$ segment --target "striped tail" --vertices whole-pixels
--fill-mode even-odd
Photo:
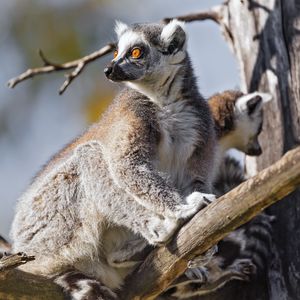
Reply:
[[[255,276],[260,275],[266,268],[271,250],[272,236],[272,222],[276,218],[265,213],[261,213],[251,221],[232,232],[218,244],[218,253],[205,265],[190,269],[173,284],[159,299],[188,299],[195,296],[207,295],[221,288],[228,282],[234,280],[249,281]],[[231,157],[225,157],[223,161],[214,185],[215,189],[214,193],[218,196],[225,194],[246,180],[243,169],[238,161]]]
[[[114,300],[118,299],[116,294],[107,287],[103,285],[97,280],[82,273],[76,270],[70,270],[55,277],[54,282],[63,288],[64,292],[68,295],[70,300]]]

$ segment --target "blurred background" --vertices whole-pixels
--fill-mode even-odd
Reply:
[[[98,118],[120,88],[106,80],[103,74],[104,65],[111,59],[111,55],[102,58],[88,66],[80,76],[73,82],[62,96],[58,96],[58,90],[64,79],[62,72],[43,75],[19,84],[15,89],[11,90],[6,87],[7,81],[30,67],[42,66],[37,50],[42,49],[48,59],[59,63],[69,61],[90,53],[115,40],[113,29],[115,19],[129,23],[158,21],[163,18],[174,16],[208,8],[222,2],[215,0],[156,0],[148,1],[126,0],[120,1],[112,0],[4,0],[0,4],[0,174],[0,234],[7,238],[12,220],[16,201],[29,184],[34,175],[51,156]],[[200,90],[205,97],[224,89],[237,88],[239,80],[235,62],[216,25],[209,21],[192,23],[186,26],[189,36],[189,49],[198,79]]]

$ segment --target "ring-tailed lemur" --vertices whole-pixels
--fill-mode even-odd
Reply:
[[[139,235],[145,238],[149,244],[165,243],[178,227],[180,219],[189,218],[215,198],[211,191],[215,153],[215,134],[212,116],[207,103],[199,93],[186,47],[186,34],[180,22],[173,21],[167,25],[157,24],[136,24],[131,27],[119,22],[116,29],[119,39],[115,57],[104,72],[110,80],[124,82],[130,87],[120,93],[98,123],[56,155],[37,176],[29,188],[19,200],[12,228],[13,251],[23,251],[30,255],[35,255],[36,260],[20,267],[26,271],[53,277],[73,299],[116,299],[115,291],[120,287],[126,274],[132,270],[132,264],[125,264],[124,268],[115,267],[108,254],[120,249],[125,242]]]
[[[262,213],[254,218],[253,220],[231,233],[218,244],[218,253],[204,266],[191,268],[172,285],[160,298],[163,299],[185,299],[197,296],[208,294],[222,287],[228,282],[232,280],[248,280],[255,274],[259,273],[265,269],[267,262],[267,258],[270,252],[273,216]],[[262,105],[272,99],[269,94],[257,92],[245,95],[236,91],[225,91],[210,98],[209,103],[213,113],[216,129],[221,150],[223,154],[230,148],[237,148],[249,155],[260,155],[262,151],[258,141],[258,137],[262,128]],[[221,161],[214,184],[214,192],[217,196],[221,196],[240,184],[246,179],[242,168],[239,162],[232,158],[224,156]],[[197,266],[197,258],[194,263]],[[193,267],[193,261],[189,266]]]

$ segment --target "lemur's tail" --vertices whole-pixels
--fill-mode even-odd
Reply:
[[[70,299],[75,300],[85,300],[92,299],[99,300],[103,299],[108,300],[114,300],[118,299],[116,294],[107,287],[102,284],[97,280],[84,274],[79,271],[75,270],[70,270],[58,275],[53,278],[55,283],[62,287],[64,291]]]
[[[231,249],[231,253],[238,256],[239,259],[251,259],[255,266],[258,272],[265,270],[268,259],[266,259],[270,256],[272,237],[272,223],[276,218],[265,213],[261,213],[252,220],[231,233],[228,237],[224,239],[224,243],[229,243],[226,248]],[[227,156],[223,161],[220,170],[218,178],[216,179],[215,188],[218,194],[219,195],[223,195],[246,180],[243,169],[239,162],[235,158]],[[237,251],[232,251],[232,249],[236,249]],[[237,249],[237,245],[239,245],[239,249]],[[223,251],[220,248],[220,253]]]
[[[239,161],[236,159],[230,156],[226,156],[223,160],[218,170],[218,174],[215,180],[214,185],[214,193],[219,197],[225,194],[231,190],[239,185],[246,180],[245,173]]]

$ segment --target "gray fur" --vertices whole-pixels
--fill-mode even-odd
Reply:
[[[143,249],[143,243],[133,242],[142,237],[150,244],[158,244],[167,242],[179,225],[181,219],[189,218],[215,197],[210,194],[215,150],[215,136],[212,117],[207,104],[199,93],[185,46],[185,33],[181,25],[174,22],[170,25],[144,24],[131,27],[119,26],[119,47],[126,47],[122,38],[126,34],[136,37],[149,44],[150,56],[145,56],[141,62],[136,62],[129,66],[128,60],[113,62],[115,71],[111,72],[110,80],[124,81],[133,88],[123,90],[100,120],[85,133],[55,156],[37,176],[29,188],[19,200],[12,228],[13,251],[23,251],[30,255],[35,255],[36,260],[23,266],[23,270],[52,277],[75,299],[83,299],[93,292],[92,285],[99,291],[99,299],[105,299],[107,293],[114,297],[113,292],[122,285],[124,277],[132,270],[135,264],[116,264],[124,259],[117,260],[113,253],[117,253],[128,241],[134,243],[138,249]],[[82,282],[71,291],[73,280],[66,279],[79,277]]]
[[[205,295],[213,292],[221,288],[228,282],[234,280],[238,280],[247,281],[253,278],[253,276],[259,276],[266,269],[270,252],[272,240],[272,223],[275,218],[262,212],[251,221],[232,232],[218,244],[218,253],[209,261],[204,265],[200,260],[200,264],[197,268],[193,263],[193,268],[188,269],[187,272],[171,285],[160,299],[188,299],[195,296]],[[221,196],[241,183],[245,180],[244,173],[238,161],[230,157],[226,157],[221,164],[221,168],[215,183],[217,196]]]

